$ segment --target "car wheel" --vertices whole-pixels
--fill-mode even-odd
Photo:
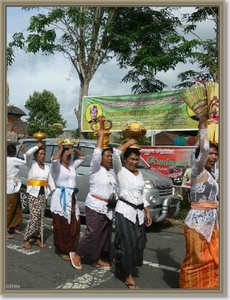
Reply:
[[[27,213],[29,212],[28,201],[26,190],[25,186],[24,188],[23,186],[20,190],[20,196],[22,211],[22,213]]]

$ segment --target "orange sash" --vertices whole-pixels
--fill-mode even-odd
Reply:
[[[217,209],[219,205],[218,206],[218,202],[210,200],[204,200],[206,201],[196,202],[192,202],[191,204],[191,208],[194,209]]]

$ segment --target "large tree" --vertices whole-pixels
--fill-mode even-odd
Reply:
[[[196,63],[198,64],[199,70],[190,69],[183,72],[178,75],[178,79],[181,83],[175,86],[177,88],[182,88],[190,86],[194,84],[194,80],[201,80],[206,81],[210,80],[215,82],[219,82],[219,49],[222,45],[218,46],[219,42],[219,17],[219,7],[196,7],[194,12],[191,14],[184,14],[182,20],[184,24],[183,31],[186,34],[190,33],[193,37],[193,39],[187,40],[185,39],[182,45],[183,49],[188,49],[186,56],[189,62],[193,64]],[[199,23],[203,22],[206,21],[212,21],[211,23],[213,27],[213,39],[203,39],[196,33],[196,29]]]
[[[39,131],[46,133],[48,138],[56,137],[64,131],[57,129],[51,129],[51,125],[55,123],[61,123],[65,127],[66,121],[62,117],[60,113],[60,105],[57,100],[57,99],[52,92],[45,90],[44,89],[42,93],[38,92],[34,92],[25,103],[25,108],[29,110],[27,121],[28,125],[27,129],[30,136]]]
[[[148,76],[152,78],[152,84],[155,91],[162,90],[165,84],[154,79],[156,72],[162,70],[166,71],[174,67],[180,61],[184,61],[183,57],[176,52],[176,46],[180,40],[175,30],[175,26],[180,24],[178,19],[172,16],[168,11],[145,7],[75,7],[63,7],[47,8],[45,13],[34,15],[30,20],[30,24],[27,30],[29,34],[26,37],[23,32],[13,34],[13,41],[8,45],[12,49],[16,46],[28,52],[36,53],[41,52],[47,55],[57,52],[63,53],[71,62],[78,74],[80,83],[80,89],[78,103],[78,109],[74,109],[78,120],[78,128],[80,128],[81,120],[81,109],[83,96],[88,95],[89,85],[95,73],[100,65],[106,63],[115,56],[116,56],[121,68],[132,67],[140,64],[138,71],[142,76]],[[33,8],[23,8],[26,10]]]

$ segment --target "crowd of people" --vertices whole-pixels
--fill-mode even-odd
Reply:
[[[22,216],[19,195],[19,191],[21,184],[18,175],[19,165],[27,164],[28,180],[27,189],[30,219],[26,227],[22,246],[27,250],[31,248],[31,239],[34,238],[34,244],[41,248],[46,248],[43,237],[43,230],[44,214],[48,195],[52,192],[51,209],[53,221],[53,242],[58,253],[64,261],[69,261],[75,269],[83,269],[83,256],[88,256],[92,261],[92,266],[110,270],[114,264],[116,274],[129,289],[139,289],[132,275],[132,270],[134,266],[142,267],[143,263],[143,255],[147,241],[145,230],[146,226],[151,226],[152,222],[148,207],[149,204],[144,197],[144,182],[142,173],[137,169],[140,158],[140,151],[135,147],[137,140],[132,138],[117,148],[103,148],[104,129],[98,129],[97,134],[97,142],[90,165],[89,191],[85,201],[86,227],[84,234],[80,239],[80,215],[77,198],[77,185],[76,170],[84,161],[86,157],[85,153],[76,148],[63,146],[62,142],[58,142],[58,149],[51,159],[51,168],[44,163],[45,155],[45,149],[41,141],[26,152],[21,144],[20,149],[24,156],[24,160],[16,158],[16,146],[9,145],[7,149],[7,239],[13,238],[13,233],[22,234],[16,227],[22,223]],[[199,121],[200,142],[196,152],[196,160],[192,167],[190,180],[191,186],[191,207],[185,220],[184,230],[186,250],[186,254],[180,270],[179,287],[185,289],[209,289],[218,288],[218,266],[218,185],[212,173],[213,168],[218,158],[218,146],[210,144],[207,135],[207,118]],[[115,220],[115,234],[114,238],[115,258],[111,253],[112,220]],[[71,156],[74,151],[77,155],[77,159],[72,161]]]

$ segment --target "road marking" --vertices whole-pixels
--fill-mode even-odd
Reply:
[[[166,269],[167,270],[176,272],[180,272],[180,269],[168,266],[162,265],[155,263],[144,261],[143,264],[148,265],[151,267],[162,269]]]
[[[36,253],[40,252],[41,251],[35,250],[27,249],[29,250],[27,250],[22,247],[23,246],[19,246],[12,244],[8,244],[7,242],[7,248],[11,249],[12,250],[17,250],[15,251],[20,252],[24,254],[31,255],[35,254]]]
[[[100,268],[96,268],[98,269],[94,270],[90,273],[84,274],[83,276],[77,277],[76,275],[76,279],[72,280],[66,280],[66,283],[55,288],[58,289],[83,289],[92,288],[99,285],[104,282],[113,278],[114,274],[110,271],[112,270],[105,270]],[[152,262],[144,261],[143,264],[154,268],[165,269],[171,271],[178,272],[181,270],[180,269],[154,263]]]
[[[56,289],[83,289],[92,288],[99,285],[108,280],[109,280],[114,277],[114,274],[109,270],[105,270],[101,268],[97,268],[90,273],[84,274],[85,275],[78,277],[76,274],[76,278],[74,280],[70,280],[68,283],[66,280],[66,283],[57,287]]]

